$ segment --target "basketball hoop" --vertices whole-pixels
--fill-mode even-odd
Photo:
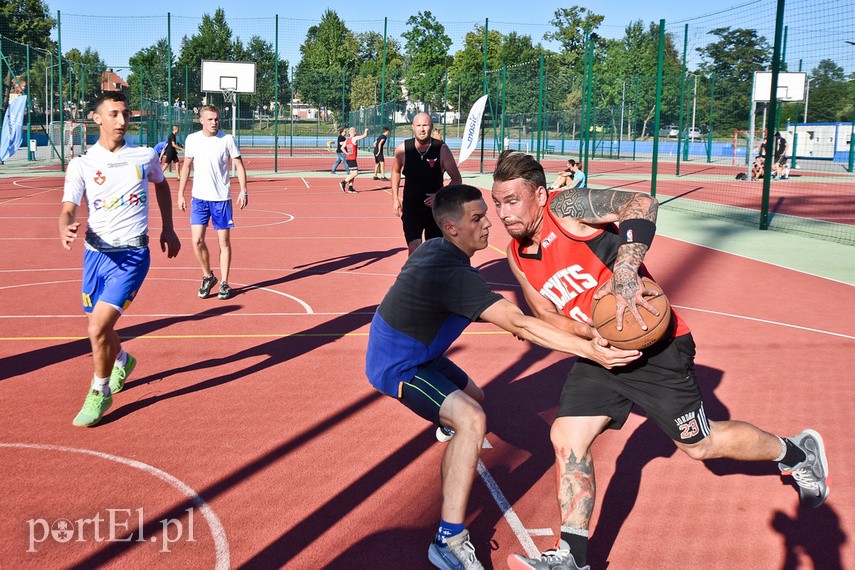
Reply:
[[[235,100],[235,96],[236,92],[235,89],[223,89],[222,91],[223,97],[225,102],[229,104],[234,104]]]

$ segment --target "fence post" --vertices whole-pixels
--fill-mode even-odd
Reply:
[[[686,58],[688,39],[688,24],[685,24],[684,33],[684,45],[682,61],[681,86],[679,104],[679,114],[676,165],[676,175],[680,176],[681,153],[681,149],[683,141],[684,112],[685,90],[686,75],[687,73]]]
[[[275,19],[275,74],[274,97],[274,172],[278,172],[278,160],[279,140],[278,136],[279,116],[279,86],[280,82],[279,73],[279,63],[280,59],[279,48],[279,19],[277,13]]]
[[[707,156],[707,164],[712,162],[711,156],[712,154],[713,134],[714,101],[715,87],[715,73],[712,73],[710,77],[710,103],[709,118],[708,133]]]
[[[766,230],[769,226],[769,208],[771,173],[774,157],[774,135],[777,117],[777,93],[779,70],[781,63],[781,48],[784,11],[785,0],[778,0],[775,35],[772,63],[772,70],[769,112],[767,119],[765,170],[763,184],[760,220],[759,229]]]
[[[651,195],[656,196],[656,187],[658,172],[658,158],[659,136],[661,105],[664,59],[665,29],[665,20],[661,18],[659,29],[659,37],[655,99],[654,134],[651,179]]]

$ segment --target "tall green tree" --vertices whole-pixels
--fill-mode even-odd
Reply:
[[[86,118],[89,103],[101,92],[101,86],[103,75],[107,68],[105,63],[101,59],[97,51],[87,48],[81,53],[76,47],[65,54],[65,58],[68,64],[63,71],[62,86],[64,99],[71,110],[75,112],[73,119],[82,120]]]
[[[766,69],[770,61],[772,51],[766,39],[754,29],[722,27],[710,30],[709,35],[716,36],[720,39],[696,50],[703,59],[698,70],[707,75],[716,73],[716,84],[715,113],[718,128],[728,130],[747,128],[750,111],[751,93],[754,72]]]
[[[851,121],[854,83],[847,80],[844,69],[831,59],[822,59],[810,73],[809,112],[809,121],[814,122],[830,121],[829,122]]]
[[[172,76],[176,76],[176,68],[169,58],[169,46],[166,38],[161,38],[153,45],[140,50],[129,58],[130,72],[127,79],[130,89],[130,107],[134,109],[140,109],[142,104],[140,97],[151,100],[166,102],[168,93],[167,74],[168,66],[173,65]]]
[[[327,9],[323,15],[319,24],[310,27],[303,43],[300,47],[301,57],[294,74],[294,87],[302,100],[330,110],[339,121],[343,121],[342,111],[345,117],[350,108],[350,86],[358,60],[359,44],[354,34],[334,11]]]
[[[405,74],[407,90],[413,102],[423,102],[430,108],[440,107],[443,99],[444,77],[452,58],[447,54],[452,43],[451,39],[445,32],[444,26],[436,20],[429,10],[408,18],[407,25],[411,27],[401,35],[405,38],[406,65]]]
[[[547,32],[544,36],[544,40],[557,41],[561,45],[560,57],[564,66],[574,69],[582,63],[584,55],[586,29],[593,33],[600,25],[605,17],[595,13],[586,8],[575,5],[569,8],[559,8],[554,12],[554,16],[550,23],[555,27],[555,31]]]
[[[183,72],[186,68],[189,79],[189,90],[191,101],[187,102],[188,107],[201,104],[201,96],[195,94],[201,93],[201,60],[241,61],[243,54],[243,47],[239,40],[234,40],[232,32],[223,9],[218,7],[212,18],[209,14],[204,14],[197,33],[189,37],[183,37],[181,42],[180,55],[177,61],[177,68]],[[179,73],[178,84],[183,83],[183,73]],[[173,98],[178,97],[180,93],[176,93],[174,88]]]
[[[263,113],[265,106],[271,115],[273,113],[271,106],[274,101],[276,82],[276,54],[272,44],[258,36],[253,36],[247,44],[244,56],[245,61],[252,61],[256,63],[256,93],[248,97],[247,104],[254,110],[261,109]],[[279,59],[279,95],[280,109],[282,106],[282,102],[287,100],[290,90],[288,71],[288,61]]]
[[[4,117],[10,91],[14,86],[14,80],[16,76],[24,74],[26,70],[26,45],[31,47],[31,65],[41,50],[55,52],[56,47],[50,38],[50,33],[56,22],[50,16],[47,4],[41,0],[3,0],[0,4],[0,34],[11,41],[3,40],[3,52],[6,62],[0,62],[0,118]]]
[[[359,47],[357,74],[351,87],[351,103],[353,108],[366,107],[380,103],[383,95],[383,35],[376,32],[364,32],[356,35]],[[391,111],[395,107],[394,103],[400,99],[401,93],[398,82],[402,75],[403,59],[399,40],[387,37],[386,43],[385,92],[385,100],[387,104],[387,110]]]

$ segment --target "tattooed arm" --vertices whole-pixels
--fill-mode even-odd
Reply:
[[[567,190],[557,195],[550,203],[550,209],[558,217],[572,220],[585,225],[593,225],[614,222],[620,223],[627,220],[645,220],[655,224],[658,208],[658,201],[648,194],[604,189],[588,189],[581,188]],[[614,293],[616,300],[616,310],[618,329],[622,328],[624,312],[628,309],[642,328],[648,329],[638,309],[639,304],[658,316],[658,312],[642,297],[647,291],[643,286],[638,273],[649,245],[637,242],[623,243],[619,246],[613,268],[613,278],[601,287],[595,295],[596,300],[609,293]]]

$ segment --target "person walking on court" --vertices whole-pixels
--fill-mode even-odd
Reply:
[[[136,359],[125,351],[115,330],[116,322],[135,298],[144,280],[150,265],[150,252],[148,247],[149,183],[153,183],[162,220],[159,240],[161,249],[170,258],[177,256],[181,243],[173,228],[171,194],[154,150],[129,144],[124,140],[130,116],[126,96],[120,92],[107,91],[97,96],[91,104],[92,118],[99,128],[99,140],[86,154],[71,160],[67,169],[58,224],[62,246],[69,251],[77,239],[80,223],[76,218],[78,208],[85,197],[88,207],[83,263],[82,304],[87,317],[89,337],[92,348],[94,373],[83,407],[71,423],[76,426],[94,426],[113,403],[113,394],[120,392],[137,363]]]
[[[384,151],[390,129],[388,127],[384,127],[381,135],[378,136],[374,144],[374,160],[375,158],[374,180],[387,180],[385,173],[385,162]]]
[[[401,219],[409,253],[413,253],[423,240],[439,237],[443,234],[437,225],[431,212],[431,207],[435,193],[443,186],[445,173],[449,175],[451,184],[460,184],[462,180],[457,165],[449,148],[443,141],[432,137],[433,125],[430,115],[426,113],[419,113],[414,118],[412,125],[414,137],[398,144],[396,148],[391,178],[391,191],[393,199],[393,210]],[[401,174],[407,179],[401,196]]]
[[[674,311],[670,335],[644,351],[642,358],[627,367],[611,371],[583,358],[576,362],[567,378],[550,435],[556,456],[558,502],[560,506],[560,536],[557,546],[536,559],[513,554],[507,561],[511,569],[586,569],[589,525],[595,502],[594,466],[591,448],[596,438],[607,429],[621,429],[633,405],[639,405],[690,459],[700,460],[724,458],[746,461],[775,461],[783,473],[792,475],[799,487],[801,503],[816,508],[828,498],[828,466],[823,440],[816,431],[808,429],[793,437],[781,438],[742,421],[712,421],[707,418],[694,371],[695,344],[686,322]],[[577,189],[547,195],[544,170],[533,157],[520,153],[502,154],[494,172],[492,193],[498,216],[512,238],[507,253],[511,268],[534,315],[564,330],[586,329],[593,299],[614,293],[617,319],[632,318],[642,324],[638,306],[652,309],[642,295],[648,292],[641,282],[641,276],[650,276],[642,262],[654,238],[658,203],[650,194],[617,191]],[[561,295],[554,292],[561,290],[573,292]]]
[[[186,211],[185,190],[192,166],[194,171],[191,206],[191,236],[195,254],[203,272],[202,283],[197,295],[201,298],[207,298],[218,281],[211,268],[209,251],[205,240],[209,220],[218,234],[220,270],[222,278],[217,297],[223,300],[231,298],[231,289],[228,283],[232,256],[230,241],[230,229],[234,226],[230,190],[229,159],[233,160],[240,187],[237,203],[240,210],[248,205],[247,176],[240,152],[232,136],[219,130],[219,109],[211,104],[202,108],[200,115],[202,130],[189,135],[185,142],[185,161],[180,173],[178,196],[178,206],[182,211]]]
[[[394,398],[421,417],[438,426],[437,436],[453,434],[444,453],[441,466],[442,482],[441,518],[436,537],[427,550],[430,562],[442,569],[482,569],[464,525],[467,505],[486,428],[485,413],[481,406],[485,394],[468,375],[444,355],[451,345],[471,322],[478,320],[488,321],[512,333],[517,337],[551,349],[579,355],[597,362],[607,368],[624,365],[638,358],[639,352],[612,349],[603,338],[585,338],[564,332],[540,320],[524,315],[518,307],[490,289],[484,278],[471,264],[471,256],[488,246],[490,223],[481,190],[468,185],[450,185],[436,191],[432,208],[443,237],[426,241],[405,263],[399,275],[375,312],[370,326],[366,360],[366,374],[371,384],[382,393]]]
[[[347,164],[346,157],[344,150],[344,145],[346,138],[347,128],[341,128],[335,145],[335,150],[337,158],[332,167],[331,174],[335,174],[340,163],[343,164],[345,169],[346,174],[350,174],[350,168]]]
[[[172,125],[172,131],[168,138],[162,154],[162,165],[164,172],[174,162],[177,166],[178,170],[175,175],[180,176],[180,165],[179,161],[178,150],[185,150],[177,141],[177,136],[180,130],[179,125]]]
[[[358,146],[358,142],[368,136],[368,131],[367,127],[362,135],[356,136],[356,131],[355,127],[350,127],[349,132],[349,136],[345,141],[344,146],[346,157],[346,164],[352,170],[346,175],[345,179],[340,182],[340,186],[343,192],[352,193],[356,193],[353,183],[359,172],[357,160]]]

